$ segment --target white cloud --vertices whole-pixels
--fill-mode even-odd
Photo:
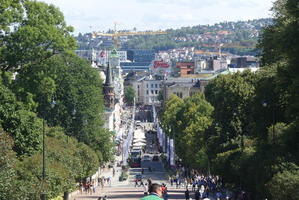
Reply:
[[[131,29],[135,27],[139,30],[177,28],[183,26],[189,26],[201,24],[209,24],[224,21],[233,21],[267,17],[271,16],[269,10],[272,5],[272,0],[108,0],[48,0],[42,0],[48,3],[51,3],[59,7],[64,13],[67,23],[75,27],[76,32],[89,32],[93,30],[107,30],[113,27],[113,22],[117,20],[119,29]]]

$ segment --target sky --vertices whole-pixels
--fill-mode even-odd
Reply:
[[[75,27],[75,34],[96,31],[106,31],[113,28],[116,21],[118,30],[132,30],[135,26],[137,31],[152,30],[164,30],[170,28],[179,28],[185,26],[212,24],[227,21],[234,21],[272,17],[270,10],[274,0],[41,0],[47,3],[53,4],[58,7],[64,14],[67,24]]]

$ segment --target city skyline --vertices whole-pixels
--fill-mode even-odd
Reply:
[[[272,0],[266,0],[262,1],[256,0],[228,0],[224,1],[218,0],[129,0],[125,1],[119,0],[112,0],[107,2],[102,0],[98,1],[94,0],[85,0],[84,2],[77,0],[43,0],[44,2],[52,4],[58,7],[64,14],[67,24],[75,28],[75,34],[96,31],[106,31],[113,28],[115,22],[117,22],[117,28],[132,30],[135,26],[138,31],[147,30],[164,30],[170,28],[179,28],[185,26],[192,26],[202,24],[212,24],[220,22],[246,20],[271,17],[271,12]]]

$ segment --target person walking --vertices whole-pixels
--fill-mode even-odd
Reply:
[[[195,200],[199,200],[200,198],[200,193],[198,188],[195,192]]]
[[[163,196],[162,192],[162,188],[161,185],[157,184],[158,183],[154,183],[150,185],[149,186],[149,195],[142,198],[139,200],[164,200],[161,197]]]
[[[147,196],[148,194],[148,186],[146,182],[143,186],[144,196]]]
[[[188,200],[190,199],[190,194],[188,189],[186,189],[185,194],[185,199]]]
[[[163,194],[163,198],[164,200],[168,200],[169,197],[167,188],[166,188]]]

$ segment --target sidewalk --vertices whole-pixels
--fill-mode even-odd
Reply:
[[[99,178],[100,177],[108,178],[109,177],[111,181],[110,184],[106,182],[104,184],[104,188],[102,188],[98,185],[97,181],[98,175],[96,174],[92,177],[96,177],[96,179],[94,179],[96,183],[95,185],[96,187],[96,192],[91,194],[87,194],[86,192],[83,192],[81,195],[79,190],[73,191],[75,192],[70,193],[69,198],[71,200],[85,199],[89,199],[90,198],[95,199],[96,197],[103,196],[109,193],[109,188],[113,187],[128,186],[129,184],[129,179],[120,182],[119,179],[120,176],[122,171],[121,167],[116,167],[116,164],[114,166],[115,171],[115,175],[113,177],[113,168],[108,168],[108,167],[101,169]],[[121,159],[121,157],[119,156],[117,157],[116,158],[116,163],[119,162]]]

